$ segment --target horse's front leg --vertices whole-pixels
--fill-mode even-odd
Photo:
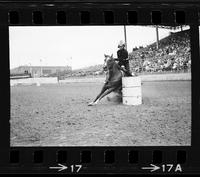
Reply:
[[[98,103],[100,99],[99,99],[102,94],[107,90],[106,85],[105,83],[104,86],[103,86],[101,91],[97,96],[95,99],[95,100],[88,104],[88,106],[92,106]]]

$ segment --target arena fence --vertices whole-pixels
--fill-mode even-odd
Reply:
[[[173,73],[171,74],[158,74],[144,75],[140,75],[141,79],[142,82],[149,81],[167,81],[180,80],[184,81],[182,80],[191,80],[191,73]],[[105,77],[95,77],[97,78],[93,77],[95,78],[68,78],[64,80],[60,80],[59,83],[64,83],[62,84],[66,83],[83,82],[102,82],[102,84],[105,80]]]
[[[97,82],[102,83],[105,81],[105,77],[101,77],[83,78],[68,78],[64,80],[60,80],[58,81],[57,77],[42,77],[38,78],[30,78],[18,79],[10,80],[10,86],[21,85],[30,85],[51,84],[55,84],[60,83],[58,84],[73,83],[88,83]],[[158,74],[144,75],[140,75],[141,79],[142,82],[149,81],[163,81],[184,80],[191,80],[191,73],[174,73],[172,74]]]
[[[10,81],[10,86],[21,85],[33,85],[37,84],[35,85],[46,84],[53,84],[58,83],[58,81],[57,77],[41,77],[39,78],[32,78],[16,79],[13,80],[12,78]]]

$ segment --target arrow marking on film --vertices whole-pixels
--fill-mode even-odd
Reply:
[[[149,170],[151,170],[151,172],[155,171],[161,168],[153,164],[149,164],[152,166],[150,167],[142,167],[142,169]]]
[[[60,169],[57,171],[62,171],[67,169],[68,167],[64,165],[60,164],[57,164],[60,166],[54,167],[48,167],[51,169]]]

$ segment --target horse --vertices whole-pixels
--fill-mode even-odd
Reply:
[[[121,92],[122,90],[122,77],[125,75],[126,71],[123,67],[121,67],[116,63],[114,58],[113,57],[113,53],[111,56],[107,55],[104,54],[105,58],[104,61],[103,70],[107,72],[106,75],[106,79],[102,88],[100,92],[95,99],[95,100],[88,104],[88,106],[92,106],[97,104],[102,98],[114,91],[118,91]]]

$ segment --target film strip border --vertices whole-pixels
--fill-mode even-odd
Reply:
[[[38,11],[33,11],[26,14],[21,13],[17,11],[9,11],[9,24],[12,25],[19,25],[17,24],[24,25],[93,25],[97,24],[112,25],[128,24],[130,25],[145,24],[145,22],[149,22],[149,24],[156,25],[164,23],[165,24],[178,25],[189,24],[191,15],[191,14],[181,10],[177,11],[172,11],[170,15],[159,11],[158,10],[142,13],[135,10],[125,12],[108,10],[99,13],[92,11],[87,11],[87,10],[79,12],[73,11],[68,12],[61,10],[54,13],[50,12],[45,12],[37,10]]]
[[[112,3],[85,3],[81,4],[65,3],[59,3],[27,4],[22,4],[18,3],[18,4],[0,4],[1,13],[2,18],[1,20],[4,24],[13,25],[35,25],[33,26],[42,25],[53,26],[57,25],[61,26],[62,25],[113,25],[152,25],[175,26],[194,23],[194,13],[200,9],[200,5],[196,4],[187,4],[187,6],[172,4],[161,4],[163,5],[146,4],[116,3],[110,4]]]
[[[155,150],[148,149],[144,150],[140,150],[140,148],[127,148],[127,147],[119,149],[110,147],[106,148],[75,148],[49,148],[47,152],[41,148],[33,149],[35,148],[23,148],[20,150],[14,148],[10,151],[9,160],[7,160],[11,169],[17,172],[25,172],[23,173],[34,171],[57,172],[61,168],[51,168],[54,167],[60,167],[57,165],[62,165],[68,167],[64,173],[78,173],[79,165],[81,165],[80,172],[83,173],[100,173],[104,172],[115,173],[124,173],[145,172],[149,172],[157,166],[157,172],[164,173],[162,172],[173,173],[180,173],[184,171],[185,166],[188,166],[188,155],[184,148],[180,147],[178,151],[172,149],[170,150],[165,147],[165,151],[155,147]],[[148,169],[149,164],[153,168]],[[71,166],[75,166],[72,172]],[[146,167],[148,171],[144,171]]]
[[[39,148],[9,147],[9,124],[7,116],[1,120],[1,125],[5,127],[0,136],[3,143],[1,145],[0,172],[8,172],[12,173],[17,172],[21,173],[40,172],[44,172],[51,173],[60,169],[58,164],[67,166],[68,169],[77,168],[73,173],[77,172],[78,166],[76,165],[82,165],[81,173],[134,173],[138,173],[152,172],[150,171],[141,170],[144,166],[147,170],[149,164],[155,165],[160,168],[154,172],[167,172],[171,173],[175,172],[176,164],[180,164],[184,171],[189,172],[199,172],[199,143],[198,139],[199,129],[199,120],[197,120],[199,113],[196,109],[193,109],[192,128],[192,147],[135,147],[131,148],[125,147],[114,148],[110,147],[98,147],[94,148],[86,147],[63,148],[57,147],[52,148],[48,147]],[[153,25],[170,26],[191,25],[191,47],[192,51],[191,56],[194,59],[199,57],[199,46],[197,45],[199,37],[198,31],[199,19],[198,14],[200,8],[198,4],[147,4],[115,3],[111,4],[107,3],[82,3],[84,4],[76,3],[37,3],[26,3],[22,4],[18,3],[0,3],[0,35],[1,39],[0,46],[1,50],[0,55],[8,59],[8,26],[56,26],[87,25]],[[199,74],[192,72],[192,92],[194,93],[192,97],[193,105],[197,105],[199,96],[198,89],[194,83],[197,83]],[[198,71],[199,61],[193,60],[193,70]],[[7,108],[10,104],[4,100],[4,105],[2,108],[8,116]],[[4,87],[2,93],[9,96],[9,88]],[[1,60],[2,66],[8,66],[8,61]],[[6,67],[1,70],[5,75],[9,74]],[[68,171],[62,171],[64,173],[72,173],[73,170]],[[169,171],[170,164],[175,166]]]
[[[129,25],[143,25],[148,23],[150,25],[168,25],[175,26],[187,24],[191,24],[192,14],[189,12],[181,10],[173,10],[169,13],[170,12],[162,12],[158,10],[149,11],[145,10],[126,10],[128,11],[122,10],[110,10],[110,9],[102,11],[87,10],[77,11],[76,8],[68,11],[59,10],[55,12],[51,11],[39,10],[35,10],[27,12],[22,11],[9,11],[8,16],[9,14],[8,21],[9,25],[99,25],[97,24],[104,25],[120,25],[124,24]]]

